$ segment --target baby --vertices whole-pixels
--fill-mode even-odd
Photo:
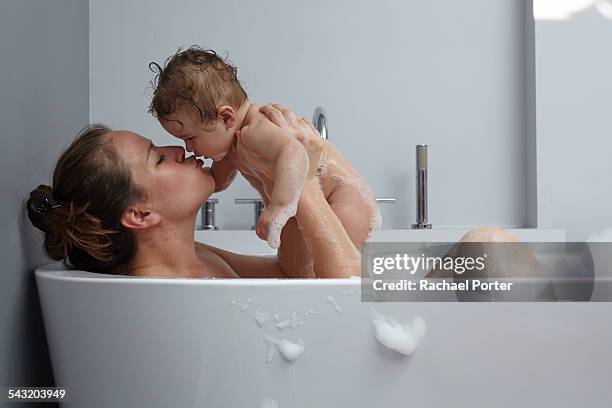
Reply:
[[[259,106],[248,100],[246,93],[237,79],[237,70],[212,51],[194,46],[169,58],[165,67],[153,64],[159,70],[149,111],[159,120],[164,129],[174,136],[183,140],[188,151],[213,160],[211,169],[218,192],[226,189],[239,171],[260,194],[266,206],[258,221],[256,229],[259,237],[266,240],[272,248],[280,248],[282,227],[296,214],[297,205],[308,170],[308,157],[303,145],[268,119]],[[325,140],[317,172],[323,193],[358,249],[371,232],[380,225],[380,216],[374,196],[366,183],[334,147]]]

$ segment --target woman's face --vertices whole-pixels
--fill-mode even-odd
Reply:
[[[143,200],[150,209],[160,214],[162,220],[171,221],[182,221],[193,216],[214,191],[215,187],[214,180],[208,167],[202,167],[203,162],[193,156],[185,160],[185,150],[179,146],[170,146],[160,147],[156,146],[149,140],[135,133],[127,131],[113,131],[108,136],[123,161],[129,166],[134,182],[144,190],[145,196]]]

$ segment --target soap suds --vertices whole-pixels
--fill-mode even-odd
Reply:
[[[338,314],[341,314],[342,312],[342,308],[339,306],[334,297],[328,295],[327,300],[335,309]]]
[[[296,312],[292,312],[291,314],[287,316],[285,320],[280,321],[277,321],[276,326],[277,329],[282,330],[289,328],[293,328],[293,329],[297,327],[299,322],[297,317],[297,313]]]
[[[375,311],[373,307],[370,307],[371,312],[370,316],[372,324],[374,328],[376,338],[380,343],[386,347],[404,355],[408,355],[412,354],[419,344],[425,333],[425,320],[419,316],[414,317],[411,323],[403,325],[391,318],[383,315]]]
[[[320,314],[320,312],[316,311],[311,309],[311,310],[304,312],[304,316],[307,317],[317,314]]]
[[[244,304],[241,303],[236,301],[232,301],[231,304],[236,306],[239,307],[240,311],[244,312],[248,309],[250,305],[251,299],[248,299],[248,303]]]
[[[296,343],[290,341],[285,339],[281,339],[277,344],[277,347],[282,356],[286,361],[293,362],[297,360],[304,352],[304,345],[301,339]]]
[[[276,339],[264,333],[264,339],[267,344],[266,355],[266,361],[268,364],[272,360],[274,345],[276,347],[283,358],[287,361],[293,363],[303,354],[304,350],[304,344],[300,338],[297,342],[293,342],[286,339]]]
[[[265,360],[266,363],[270,363],[272,360],[276,343],[276,340],[274,339],[270,336],[266,334],[264,334],[264,339],[266,343],[266,347]]]
[[[253,317],[257,324],[261,327],[270,320],[270,314],[268,313],[260,312],[257,310],[255,310]]]
[[[278,403],[274,400],[270,398],[263,398],[260,400],[259,407],[260,408],[279,408],[279,407]]]

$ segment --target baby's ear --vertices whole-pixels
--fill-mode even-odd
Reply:
[[[229,129],[235,126],[236,122],[236,113],[234,109],[232,107],[227,105],[224,105],[218,108],[218,115],[222,120],[227,129]]]

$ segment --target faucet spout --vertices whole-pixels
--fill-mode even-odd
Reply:
[[[327,115],[326,110],[322,107],[317,107],[314,112],[313,119],[313,123],[315,127],[320,134],[322,139],[328,139],[327,119]]]

